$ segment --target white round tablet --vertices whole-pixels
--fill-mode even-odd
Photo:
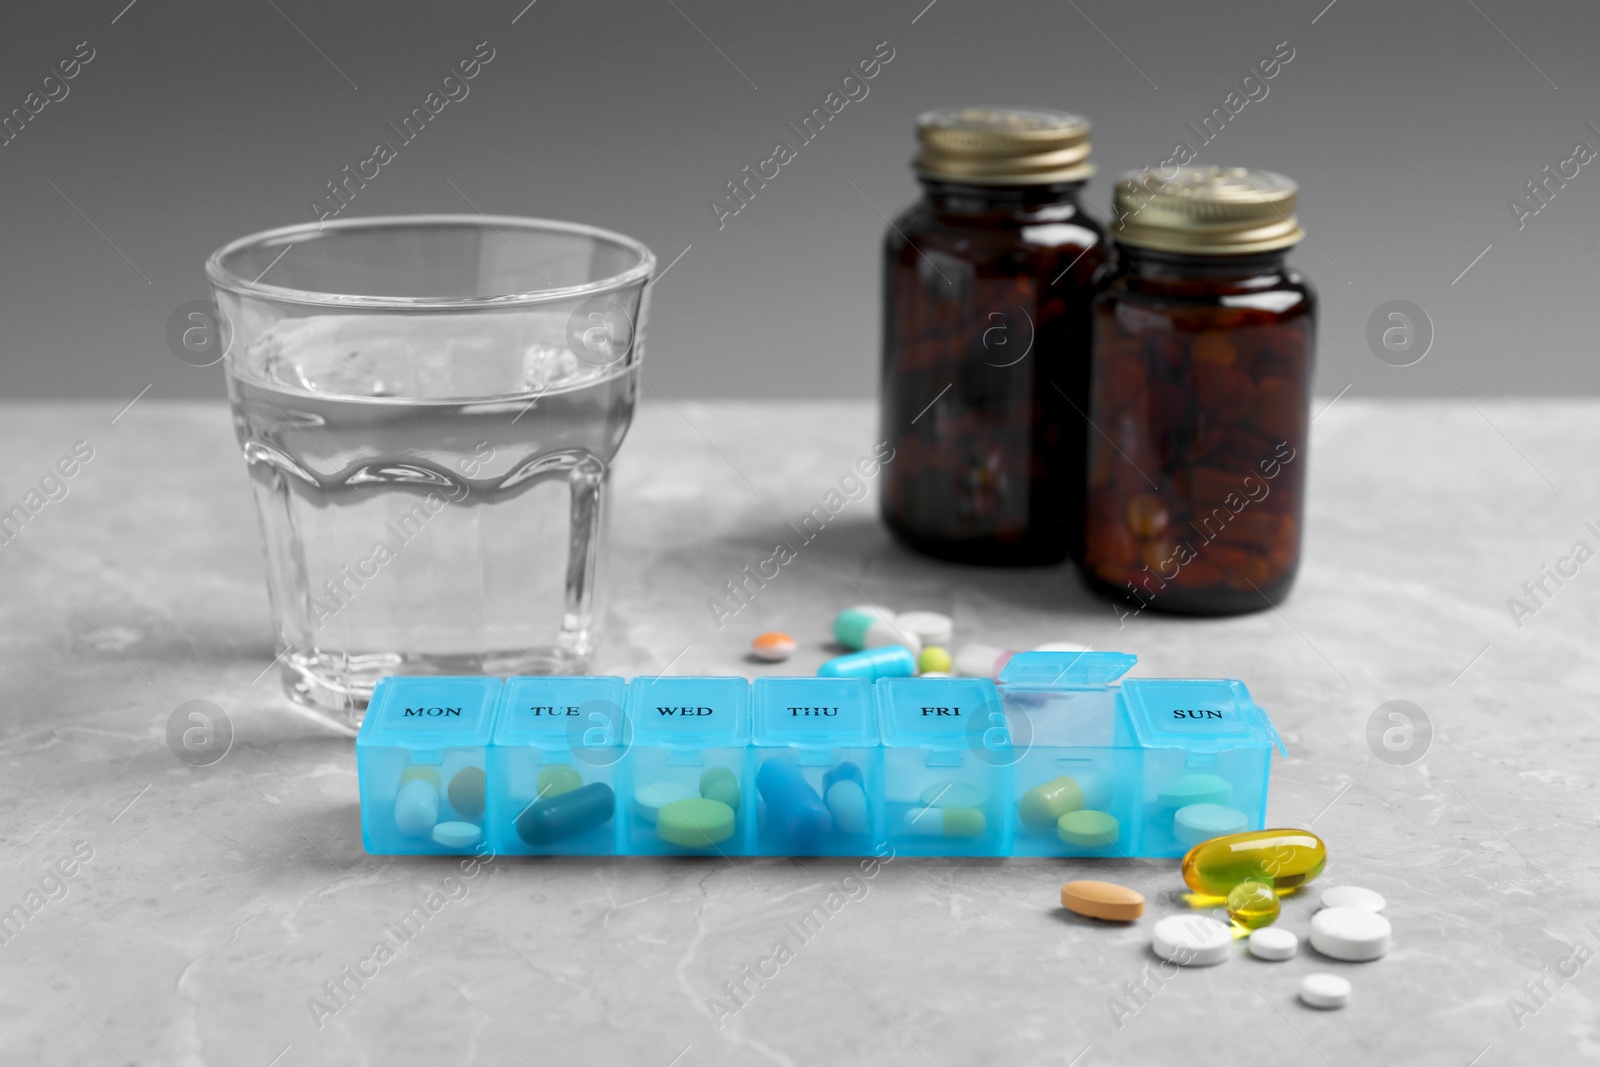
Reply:
[[[1329,907],[1317,912],[1312,917],[1310,943],[1318,952],[1335,959],[1352,962],[1368,961],[1378,959],[1387,953],[1391,944],[1391,926],[1388,920],[1375,913],[1348,907]]]
[[[997,677],[1000,669],[996,663],[1005,655],[1005,650],[992,646],[974,643],[962,646],[952,658],[956,674],[967,677]]]
[[[1352,987],[1349,981],[1337,975],[1326,973],[1315,973],[1306,976],[1302,981],[1299,991],[1300,999],[1309,1006],[1324,1009],[1334,1009],[1344,1007],[1350,998]]]
[[[1192,847],[1210,839],[1242,832],[1248,828],[1248,816],[1238,809],[1215,803],[1196,803],[1179,808],[1174,815],[1174,836],[1183,846]]]
[[[914,657],[921,652],[922,643],[915,633],[904,626],[899,616],[893,620],[877,619],[868,626],[863,637],[863,648],[868,649],[896,645],[908,648]]]
[[[916,637],[925,645],[945,646],[953,635],[953,620],[948,616],[940,613],[928,611],[911,611],[897,614],[894,620],[897,626]]]
[[[635,789],[635,798],[636,808],[640,816],[647,821],[653,823],[657,821],[659,809],[666,804],[699,797],[700,793],[696,786],[680,781],[665,780],[644,783]]]
[[[433,829],[432,837],[437,844],[449,848],[464,848],[475,844],[481,836],[481,831],[478,825],[461,821],[448,821],[437,824]]]
[[[1269,926],[1253,930],[1248,939],[1248,948],[1251,955],[1262,960],[1279,961],[1290,959],[1297,954],[1300,939],[1291,931],[1274,926]]]
[[[1045,652],[1065,652],[1080,653],[1092,651],[1088,646],[1072,642],[1051,642],[1036,647],[1032,651]]]
[[[1383,911],[1386,906],[1386,899],[1375,891],[1355,886],[1333,886],[1322,891],[1320,898],[1322,908],[1346,907],[1374,913]]]
[[[1152,929],[1152,948],[1161,958],[1186,966],[1207,966],[1223,962],[1230,956],[1233,939],[1230,927],[1216,920],[1202,915],[1174,915],[1159,920]]]

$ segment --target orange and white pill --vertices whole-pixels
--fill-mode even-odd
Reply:
[[[1081,915],[1105,920],[1127,922],[1140,918],[1144,911],[1145,898],[1135,890],[1113,883],[1085,880],[1066,883],[1061,890],[1061,905],[1069,910]]]
[[[780,662],[786,660],[795,650],[797,646],[796,640],[786,633],[773,631],[763,633],[755,637],[751,643],[751,654],[757,658],[769,662]]]

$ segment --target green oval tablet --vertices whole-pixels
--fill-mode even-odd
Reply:
[[[1061,840],[1069,844],[1087,848],[1102,847],[1116,843],[1119,836],[1119,824],[1117,819],[1109,813],[1090,809],[1083,809],[1065,814],[1057,821],[1057,833]]]
[[[554,796],[573,791],[584,785],[581,775],[572,767],[565,765],[551,765],[540,770],[536,780],[537,796],[541,798]]]
[[[690,798],[669,803],[660,807],[656,826],[659,836],[666,842],[683,847],[694,848],[710,847],[728,839],[734,834],[735,814],[733,807],[719,801],[705,798]]]
[[[475,766],[468,766],[459,771],[452,777],[447,790],[447,798],[451,806],[462,815],[470,819],[478,818],[483,812],[485,805],[485,773],[483,769]]]
[[[433,767],[414,765],[406,768],[399,777],[398,785],[402,786],[413,780],[421,780],[429,782],[436,790],[441,789],[441,782],[439,774]]]
[[[1085,804],[1084,794],[1076,779],[1070,776],[1061,776],[1026,791],[1021,798],[1019,808],[1020,818],[1026,828],[1037,831],[1046,831],[1055,826],[1063,815],[1082,809]]]
[[[726,767],[712,767],[702,774],[699,784],[699,792],[703,798],[721,802],[737,813],[741,803],[741,792],[738,779],[732,770]]]

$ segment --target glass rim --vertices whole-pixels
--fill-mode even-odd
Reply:
[[[280,302],[315,306],[389,310],[461,310],[528,306],[618,291],[641,281],[648,283],[657,261],[652,251],[640,241],[617,232],[581,223],[519,216],[433,213],[425,214],[376,216],[297,224],[257,232],[235,239],[215,250],[206,260],[205,273],[212,284],[231,293]],[[224,259],[252,247],[293,246],[294,239],[324,236],[331,231],[394,230],[444,225],[455,225],[500,232],[501,226],[526,231],[576,234],[616,244],[637,254],[639,262],[624,272],[578,285],[471,297],[407,297],[376,294],[331,293],[276,285],[241,276],[224,265]]]

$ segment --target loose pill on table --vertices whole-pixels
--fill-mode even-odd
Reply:
[[[1320,896],[1320,903],[1323,908],[1346,907],[1375,913],[1383,911],[1386,906],[1386,899],[1376,891],[1354,886],[1334,886],[1323,890]]]
[[[1062,906],[1075,913],[1089,917],[1112,921],[1130,922],[1143,916],[1145,901],[1143,895],[1134,890],[1114,883],[1086,880],[1068,882],[1062,888],[1060,897]]]
[[[903,828],[913,835],[955,838],[970,838],[982,835],[986,828],[986,817],[981,809],[967,808],[920,807],[908,809],[903,819]]]
[[[953,807],[970,808],[981,807],[986,799],[986,794],[982,789],[968,783],[952,782],[936,782],[923,790],[919,796],[920,803],[928,807],[949,808]]]
[[[514,820],[514,827],[519,838],[532,848],[574,836],[609,821],[614,813],[615,799],[613,790],[606,783],[596,782],[578,788],[548,794],[528,805]]]
[[[918,638],[925,645],[945,645],[953,635],[953,622],[950,617],[941,613],[926,611],[909,611],[895,615],[896,624],[902,629]]]
[[[1248,826],[1248,817],[1243,811],[1216,803],[1196,803],[1179,808],[1174,815],[1174,835],[1181,844],[1191,847],[1214,838],[1244,832]]]
[[[1077,780],[1070,776],[1060,776],[1029,789],[1022,795],[1019,805],[1019,815],[1024,826],[1031,830],[1045,832],[1054,828],[1062,815],[1085,808],[1085,797]]]
[[[440,823],[433,828],[432,839],[440,845],[449,848],[464,848],[475,844],[481,837],[480,827],[472,823],[460,821],[448,821]]]
[[[737,812],[741,805],[741,790],[739,781],[733,770],[719,766],[707,769],[701,776],[699,783],[699,795],[703,798],[714,800],[725,804]]]
[[[773,631],[763,633],[755,637],[751,643],[751,654],[759,659],[770,662],[780,662],[787,659],[796,649],[797,643],[794,638],[785,633]]]
[[[963,676],[996,678],[1013,653],[1008,650],[982,644],[968,644],[957,650],[953,662],[956,673]]]
[[[670,802],[658,810],[657,833],[665,842],[688,848],[712,847],[732,837],[735,829],[735,812],[731,807],[718,801],[698,797]]]
[[[420,836],[430,832],[438,820],[440,798],[437,788],[426,779],[414,778],[401,785],[396,795],[394,815],[395,824],[400,833],[409,836]]]
[[[890,677],[913,677],[916,672],[916,659],[910,650],[902,646],[892,645],[847,654],[824,662],[816,671],[819,677],[859,677],[871,679]]]
[[[536,779],[536,794],[541,798],[557,795],[575,790],[583,786],[583,779],[575,769],[566,765],[551,765],[541,769]]]
[[[895,617],[892,612],[869,605],[860,605],[842,610],[835,618],[832,629],[835,641],[846,649],[860,650],[866,647],[864,643],[868,628],[875,622],[884,621],[892,621]]]
[[[841,780],[835,782],[825,790],[824,801],[839,834],[856,835],[867,833],[869,829],[869,812],[867,798],[861,785],[857,781]]]
[[[1326,851],[1321,839],[1308,831],[1293,829],[1268,829],[1216,838],[1194,846],[1184,857],[1181,867],[1184,882],[1195,892],[1211,896],[1226,897],[1233,887],[1244,881],[1264,881],[1278,890],[1295,888],[1310,881],[1323,871],[1326,861]]]
[[[1089,646],[1073,642],[1050,642],[1035,647],[1032,651],[1043,652],[1064,652],[1081,653],[1091,651]]]
[[[1118,820],[1109,813],[1091,809],[1085,809],[1064,814],[1057,822],[1057,835],[1064,842],[1080,847],[1089,848],[1111,846],[1118,841],[1120,830]]]
[[[1344,1007],[1348,1003],[1352,990],[1351,982],[1341,976],[1325,973],[1314,973],[1305,977],[1300,984],[1299,998],[1309,1006],[1324,1009],[1335,1009]]]
[[[1207,966],[1222,963],[1230,957],[1233,940],[1231,929],[1217,920],[1198,915],[1173,915],[1159,920],[1152,929],[1152,950],[1160,957],[1183,966]]]
[[[1310,942],[1317,951],[1332,958],[1349,962],[1363,962],[1377,959],[1386,954],[1391,946],[1391,926],[1388,920],[1376,913],[1348,907],[1333,907],[1320,910],[1312,916]]]
[[[1158,788],[1155,800],[1160,807],[1182,808],[1190,805],[1205,804],[1227,805],[1232,798],[1232,785],[1228,780],[1215,775],[1202,773],[1190,773],[1182,775]]]
[[[922,649],[922,643],[916,636],[901,629],[896,621],[886,620],[876,620],[869,626],[863,638],[863,649],[871,649],[890,646],[901,646],[906,648],[915,656],[919,655]]]
[[[469,819],[475,819],[482,815],[485,804],[485,772],[481,767],[469,766],[460,770],[452,777],[447,790],[447,798],[452,808]]]
[[[1242,928],[1252,930],[1272,924],[1280,915],[1281,906],[1276,892],[1263,882],[1249,881],[1235,886],[1226,897],[1226,909],[1230,920]]]
[[[953,665],[951,657],[947,650],[938,646],[925,646],[918,656],[918,670],[921,675],[947,675]]]
[[[436,791],[442,789],[442,784],[438,771],[433,767],[417,765],[406,767],[399,777],[399,785],[403,786],[409,782],[415,780],[425,781],[432,785]]]
[[[660,808],[672,802],[690,799],[699,799],[702,795],[699,789],[687,783],[673,780],[645,782],[635,789],[634,799],[637,812],[645,821],[656,822]]]
[[[1268,926],[1252,930],[1248,938],[1248,948],[1251,954],[1257,958],[1269,961],[1282,961],[1294,957],[1298,952],[1299,938],[1292,932],[1277,926]]]
[[[843,761],[824,773],[822,780],[823,789],[825,793],[838,781],[852,781],[860,785],[864,785],[864,777],[861,770],[853,761]]]
[[[814,842],[832,831],[832,817],[821,796],[808,780],[792,757],[781,755],[764,759],[756,773],[756,789],[765,805],[765,822],[776,833],[800,843]]]

